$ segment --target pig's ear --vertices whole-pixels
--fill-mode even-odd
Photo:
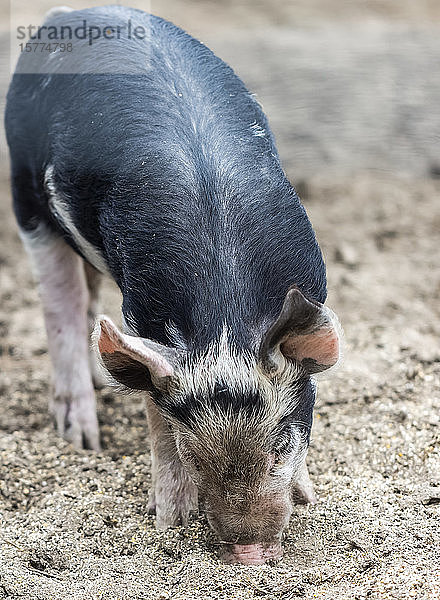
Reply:
[[[339,358],[339,333],[340,327],[336,317],[332,311],[318,302],[307,299],[297,287],[293,286],[288,291],[280,314],[264,335],[260,347],[259,356],[261,366],[270,377],[279,373],[284,369],[287,359],[295,360],[302,364],[306,371],[311,374],[323,371],[335,365]]]
[[[173,362],[178,354],[174,350],[156,343],[152,341],[122,333],[108,317],[100,316],[97,320],[93,336],[94,341],[105,368],[115,380],[129,388],[139,390],[150,390],[154,387],[163,391],[167,389],[174,372]]]

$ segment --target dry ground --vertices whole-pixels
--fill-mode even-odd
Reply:
[[[364,2],[369,17],[415,22],[424,29],[414,43],[427,60],[410,61],[406,53],[395,73],[418,73],[414,94],[396,103],[398,119],[386,122],[379,97],[377,131],[386,130],[379,149],[385,165],[382,171],[374,164],[374,145],[364,144],[370,120],[361,121],[362,160],[352,151],[344,153],[344,143],[326,129],[333,119],[319,121],[319,113],[306,114],[311,128],[315,116],[328,146],[323,154],[318,133],[289,146],[296,130],[282,126],[282,114],[289,114],[289,98],[295,104],[308,99],[280,78],[283,68],[294,70],[295,56],[284,48],[284,63],[278,66],[279,78],[268,83],[282,39],[274,35],[274,49],[259,71],[251,61],[252,31],[242,30],[244,55],[235,32],[227,45],[227,22],[244,22],[248,15],[255,27],[272,11],[241,2],[240,7],[224,2],[224,12],[208,2],[188,2],[188,13],[175,1],[152,7],[188,27],[194,15],[201,14],[204,20],[191,30],[205,35],[234,64],[234,51],[241,72],[258,92],[282,139],[282,157],[294,181],[299,173],[303,198],[327,260],[329,279],[329,304],[338,312],[346,333],[345,361],[339,372],[321,383],[308,465],[320,499],[316,506],[296,509],[285,537],[283,562],[261,567],[224,566],[217,558],[217,544],[202,515],[188,527],[157,534],[152,517],[146,515],[146,499],[151,480],[144,405],[140,396],[121,397],[107,389],[99,394],[99,413],[104,449],[102,453],[75,452],[54,433],[46,408],[50,387],[50,372],[40,306],[11,212],[5,164],[0,180],[0,599],[145,600],[149,599],[222,600],[319,598],[329,600],[379,599],[383,598],[433,600],[440,597],[440,269],[440,179],[427,177],[438,140],[437,71],[429,77],[433,52],[423,52],[423,39],[433,50],[438,3],[421,3],[413,16],[414,3]],[[299,3],[299,23],[336,17],[322,2]],[[290,40],[286,27],[295,25],[291,4],[276,2],[270,27],[281,25],[285,39]],[[118,292],[108,283],[103,307],[118,318]],[[346,141],[353,149],[357,111],[352,111]],[[345,73],[356,89],[359,84],[352,64]],[[358,114],[374,114],[373,108],[364,100]],[[352,7],[346,16],[357,24],[360,16]],[[336,97],[330,96],[330,109],[340,106]],[[405,133],[399,125],[406,119],[410,122]],[[331,7],[355,6],[334,1]],[[430,137],[424,145],[423,137],[431,125]],[[315,61],[309,69],[314,75],[319,66]],[[374,37],[369,52],[377,55]],[[314,98],[311,84],[305,83],[309,95]],[[361,162],[376,170],[360,169]],[[219,16],[217,37],[214,17]]]

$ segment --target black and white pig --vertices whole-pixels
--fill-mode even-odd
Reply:
[[[336,364],[339,354],[338,325],[333,312],[323,305],[326,298],[326,279],[324,262],[311,225],[295,191],[284,174],[269,126],[261,107],[230,68],[203,45],[169,22],[134,9],[110,6],[72,12],[52,11],[44,26],[79,26],[86,20],[109,31],[126,26],[128,20],[148,31],[143,40],[98,38],[93,46],[85,39],[74,44],[74,52],[23,52],[8,93],[6,125],[11,161],[14,208],[23,241],[39,283],[54,377],[54,397],[49,403],[60,433],[75,446],[100,450],[93,381],[98,375],[94,354],[89,351],[89,335],[94,325],[97,356],[113,380],[128,388],[145,391],[151,443],[153,483],[150,505],[161,529],[186,520],[201,498],[210,523],[222,542],[224,558],[231,563],[258,564],[281,556],[281,537],[296,502],[314,502],[315,498],[305,463],[316,391],[313,375]],[[100,274],[112,276],[122,293],[122,331],[106,316],[96,316]]]

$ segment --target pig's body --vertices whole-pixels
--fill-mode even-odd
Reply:
[[[162,525],[170,524],[193,508],[197,497],[181,443],[189,434],[200,440],[202,419],[206,428],[223,432],[212,436],[212,461],[221,446],[230,473],[231,454],[240,454],[240,443],[252,445],[253,436],[264,445],[260,434],[247,433],[244,415],[249,414],[254,432],[258,413],[266,417],[274,408],[260,388],[271,384],[269,376],[262,382],[259,364],[266,364],[258,353],[265,333],[277,320],[290,287],[294,285],[315,307],[326,299],[325,266],[310,223],[295,192],[284,175],[269,127],[261,108],[230,68],[201,44],[166,21],[132,9],[105,7],[51,17],[59,24],[64,18],[70,24],[89,18],[116,23],[131,18],[150,29],[149,65],[141,75],[15,75],[9,92],[6,121],[11,156],[14,206],[22,236],[34,259],[45,309],[50,349],[55,369],[55,400],[52,408],[62,432],[77,428],[71,437],[77,445],[84,437],[88,446],[99,447],[90,374],[84,356],[84,313],[94,311],[96,279],[90,266],[82,276],[82,259],[115,279],[123,295],[122,311],[128,336],[119,338],[107,323],[107,338],[100,337],[101,357],[114,378],[129,386],[149,390],[149,420],[152,431],[156,489],[152,504],[161,515]],[[210,498],[211,522],[224,540],[237,543],[234,556],[242,562],[259,562],[277,553],[272,551],[290,511],[285,493],[282,515],[267,536],[245,520],[237,528],[217,522],[228,508]],[[291,402],[276,408],[276,429],[287,416],[303,430],[307,444],[315,392],[309,374],[293,361]],[[96,50],[96,61],[145,62],[145,48],[113,40]],[[312,497],[301,454],[295,471],[296,491],[306,499]],[[147,338],[148,358],[133,353],[115,366],[132,339]],[[253,501],[244,494],[234,501],[235,515],[248,513]],[[164,415],[179,433],[172,448],[164,448],[168,430]],[[161,498],[173,484],[180,488],[170,507]],[[69,369],[78,369],[83,383],[73,391]],[[74,337],[78,356],[69,367],[68,348]],[[61,327],[70,338],[69,345],[55,335]],[[225,474],[213,485],[217,495],[225,481]],[[179,379],[178,386],[158,383]],[[73,325],[65,326],[66,310]],[[241,429],[224,436],[241,422]],[[290,342],[283,333],[283,348]],[[265,477],[267,463],[259,475]]]
[[[326,294],[324,265],[309,220],[283,172],[268,124],[260,107],[231,69],[207,48],[171,24],[156,17],[151,17],[150,67],[144,75],[16,76],[9,93],[8,130],[12,153],[14,185],[21,187],[26,179],[28,193],[14,196],[20,227],[33,230],[38,219],[61,233],[76,250],[83,248],[78,236],[56,208],[57,199],[62,202],[81,237],[86,240],[82,254],[99,269],[106,268],[117,282],[124,296],[123,312],[139,334],[168,344],[165,323],[173,321],[191,345],[199,349],[218,336],[225,321],[233,330],[236,341],[248,347],[256,324],[272,320],[279,312],[288,287],[294,283],[310,297],[324,303]],[[115,40],[106,43],[115,60],[134,60],[133,48]],[[105,11],[126,16],[127,10],[112,6]],[[76,19],[79,25],[88,11],[78,11]],[[55,211],[48,205],[52,188]],[[96,47],[96,61],[104,51]],[[72,15],[63,18],[71,23]]]

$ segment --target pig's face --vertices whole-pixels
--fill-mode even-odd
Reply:
[[[225,325],[222,335],[203,351],[197,353],[170,348],[142,338],[121,333],[108,318],[101,318],[95,335],[103,363],[114,379],[130,388],[147,390],[170,426],[181,462],[197,485],[200,495],[204,500],[209,521],[225,546],[225,558],[232,562],[258,564],[281,554],[280,538],[292,511],[292,496],[304,500],[313,499],[304,463],[311,429],[315,389],[311,375],[335,365],[339,356],[338,330],[333,312],[318,303],[307,299],[294,287],[288,291],[280,315],[267,329],[253,350],[235,347],[233,334]]]
[[[177,377],[176,387],[166,396],[162,395],[158,403],[164,407],[174,434],[180,459],[197,485],[209,522],[223,544],[224,558],[231,562],[257,564],[281,555],[281,535],[288,522],[292,509],[291,490],[302,471],[308,445],[315,391],[309,376],[297,365],[288,365],[279,376],[270,379],[259,367],[253,355],[236,352],[229,342],[225,331],[220,341],[205,356],[186,361]]]
[[[299,428],[293,428],[288,434],[290,441],[281,441],[285,446],[282,451],[272,448],[266,437],[253,431],[238,437],[235,426],[226,427],[224,439],[217,440],[210,435],[197,440],[190,434],[177,433],[176,438],[179,454],[183,463],[196,483],[210,524],[223,544],[223,556],[227,561],[255,564],[281,555],[281,535],[288,522],[292,510],[291,485],[305,457],[307,445],[306,436]],[[208,443],[215,445],[208,449]]]

